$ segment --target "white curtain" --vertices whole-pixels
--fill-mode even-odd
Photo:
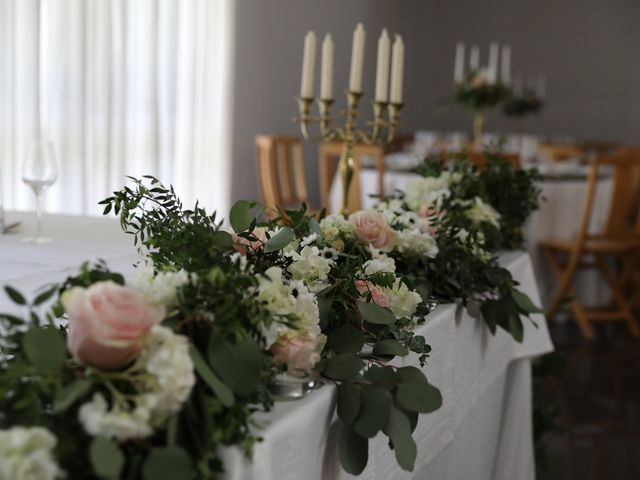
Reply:
[[[59,180],[47,193],[46,208],[53,212],[96,214],[100,212],[97,202],[124,185],[126,175],[156,174],[165,184],[173,184],[187,206],[197,199],[206,207],[226,213],[229,199],[230,169],[230,63],[232,51],[233,0],[0,0],[0,177],[5,209],[27,209],[33,206],[32,192],[21,181],[20,170],[28,144],[36,137],[50,139],[55,147],[60,170]]]

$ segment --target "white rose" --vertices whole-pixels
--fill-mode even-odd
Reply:
[[[421,296],[416,292],[411,290],[398,278],[397,278],[392,288],[384,288],[383,291],[388,300],[389,308],[397,319],[406,318],[411,319],[415,313],[418,305],[422,302]]]

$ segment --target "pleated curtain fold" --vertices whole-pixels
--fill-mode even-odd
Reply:
[[[152,174],[175,187],[187,206],[197,199],[209,209],[227,210],[229,198],[230,168],[230,66],[232,51],[233,0],[0,0],[0,172],[5,209],[27,209],[33,206],[32,192],[21,182],[21,166],[30,140],[40,137],[53,141],[60,169],[60,178],[47,194],[47,211],[89,214],[101,212],[97,202],[124,184],[126,175]]]

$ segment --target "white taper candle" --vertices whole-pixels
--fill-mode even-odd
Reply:
[[[333,71],[334,43],[330,34],[326,34],[322,46],[322,59],[321,82],[321,87],[320,98],[325,99],[332,99]]]
[[[499,51],[499,46],[497,42],[492,42],[490,46],[489,53],[489,60],[487,76],[487,80],[490,85],[495,84],[497,80],[498,71]]]
[[[351,60],[351,66],[349,86],[349,91],[361,93],[362,88],[362,75],[364,55],[365,37],[365,32],[362,23],[358,23],[353,35],[352,53]]]
[[[392,54],[391,88],[390,101],[391,103],[402,104],[402,86],[403,78],[404,56],[404,44],[401,35],[396,35],[393,45]]]
[[[480,55],[479,48],[477,45],[473,45],[470,50],[470,58],[469,65],[471,70],[477,70],[479,69],[479,65]]]
[[[313,98],[313,85],[316,48],[316,37],[314,31],[308,31],[305,37],[304,46],[304,51],[301,82],[300,95],[301,98]]]
[[[375,100],[379,102],[385,102],[388,100],[389,76],[390,39],[386,29],[383,29],[378,42],[377,63],[376,79]]]
[[[464,69],[465,51],[465,47],[463,43],[459,42],[456,46],[456,50],[454,70],[454,82],[459,84],[463,83],[464,79]]]
[[[509,45],[505,45],[502,47],[501,66],[501,82],[505,85],[509,85],[511,81],[511,48]]]

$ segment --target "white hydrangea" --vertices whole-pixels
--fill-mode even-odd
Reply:
[[[498,228],[500,227],[500,221],[501,215],[489,204],[485,202],[479,197],[476,196],[471,207],[466,212],[467,216],[475,223],[478,224],[482,222],[488,222]]]
[[[418,293],[409,289],[406,284],[397,278],[392,288],[384,288],[383,293],[387,296],[389,308],[397,319],[406,318],[412,318],[416,311],[418,305],[421,303],[422,299]]]
[[[134,276],[126,283],[142,293],[149,302],[165,306],[166,308],[170,308],[176,305],[178,299],[177,296],[178,289],[191,280],[189,275],[185,270],[175,271],[166,271],[158,272],[154,277],[154,265],[150,262],[146,262],[137,266]]]
[[[425,256],[429,258],[434,258],[438,255],[439,249],[436,241],[428,232],[423,232],[416,228],[412,228],[410,229],[405,229],[397,232],[396,247],[400,253],[411,253]]]
[[[336,264],[332,257],[336,256],[330,250],[324,251],[319,250],[317,246],[305,246],[300,253],[292,251],[285,254],[294,261],[286,268],[295,280],[300,280],[304,282],[312,292],[316,293],[323,289],[327,284],[328,275],[331,269]],[[329,256],[324,254],[329,252]]]
[[[265,272],[265,276],[260,276],[257,292],[257,298],[273,315],[292,317],[296,320],[293,326],[277,321],[272,322],[269,327],[262,326],[262,332],[266,342],[266,348],[270,348],[281,335],[289,334],[293,331],[304,330],[312,337],[320,336],[321,332],[319,325],[319,313],[316,298],[300,280],[287,281],[283,278],[282,269],[278,267],[271,267]]]
[[[129,402],[124,402],[117,398],[109,405],[101,393],[95,393],[91,401],[81,406],[79,410],[79,419],[88,434],[121,440],[133,438],[143,438],[152,435],[154,428],[162,427],[169,418],[179,410],[190,394],[196,380],[189,352],[189,343],[186,337],[176,334],[166,327],[157,325],[153,327],[146,339],[143,349],[130,371],[132,384],[139,393]]]
[[[424,207],[440,207],[443,201],[451,195],[450,187],[451,181],[451,174],[443,171],[439,177],[427,177],[415,178],[408,183],[405,192],[405,201],[413,211],[417,211]]]
[[[91,401],[82,405],[79,410],[79,419],[85,430],[90,435],[123,440],[134,438],[142,438],[150,436],[153,432],[150,422],[151,414],[149,402],[150,398],[146,396],[137,397],[134,408],[126,408],[116,403],[110,408],[103,394],[95,393]]]
[[[4,430],[0,430],[0,480],[52,480],[64,477],[64,473],[59,467],[53,456],[53,450],[57,442],[56,437],[46,429],[41,427],[28,427],[17,426]]]
[[[381,272],[388,273],[395,273],[396,269],[395,260],[374,247],[368,246],[372,256],[372,259],[367,261],[363,264],[363,269],[365,274],[370,275]]]
[[[340,251],[344,248],[344,242],[343,238],[349,238],[353,236],[354,231],[353,226],[349,223],[345,217],[339,214],[331,214],[320,221],[320,228],[323,240],[333,248]]]

